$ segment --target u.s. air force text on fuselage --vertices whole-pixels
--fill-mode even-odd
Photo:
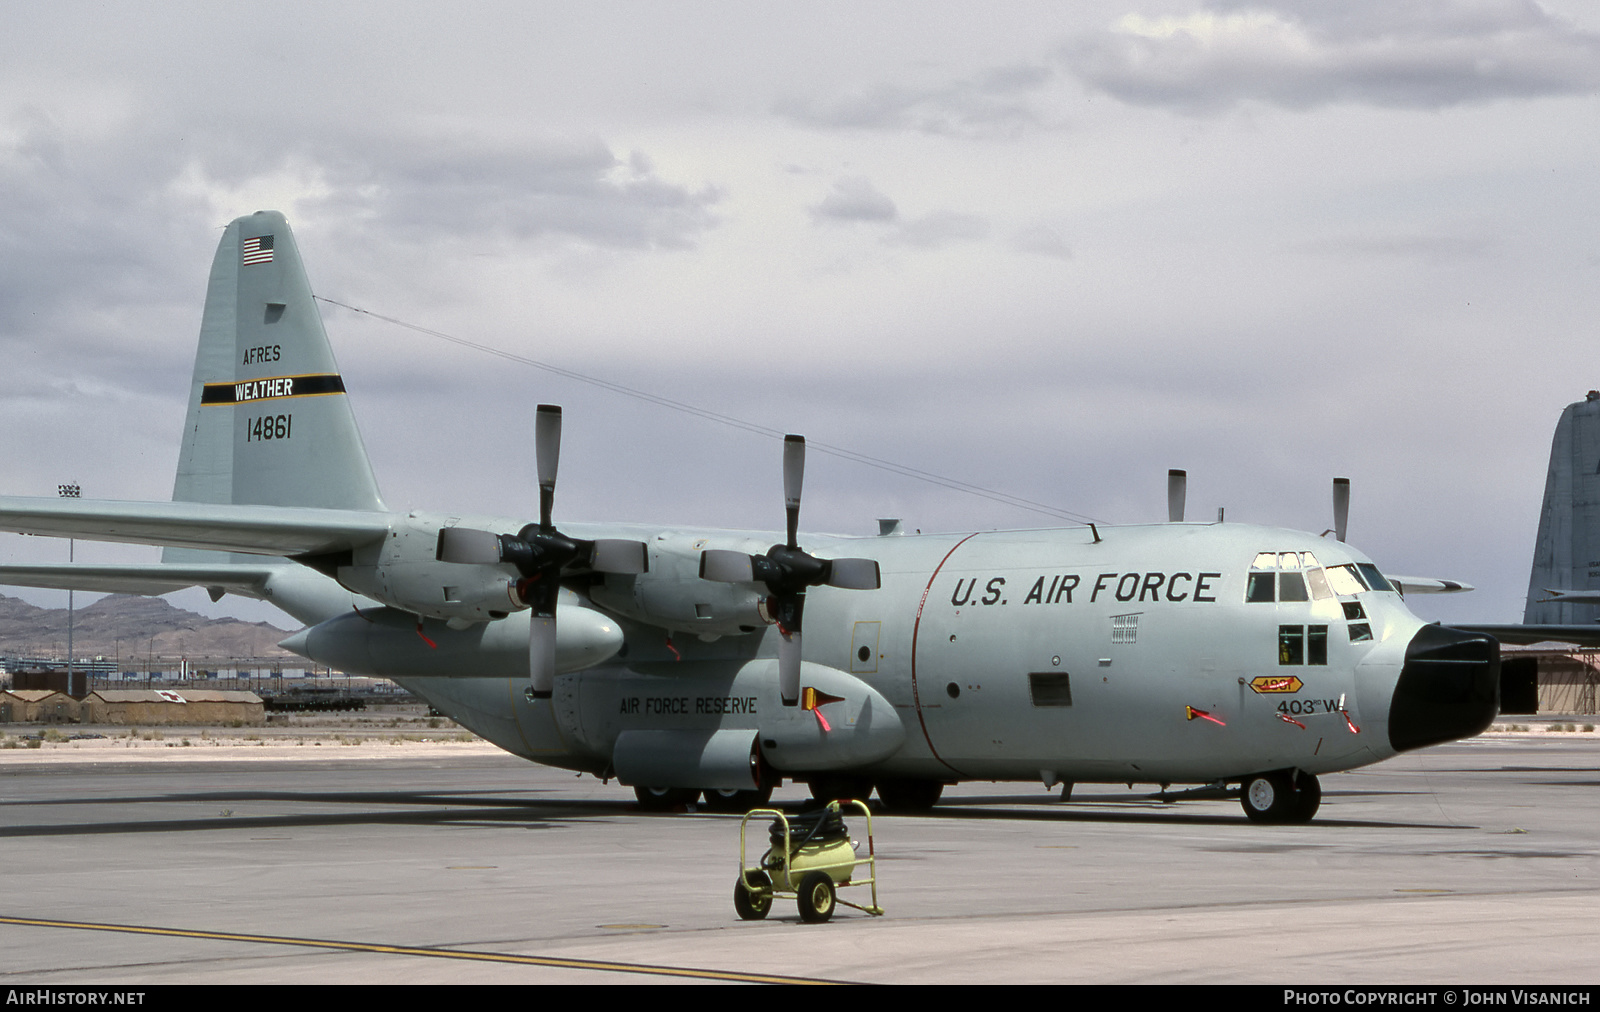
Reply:
[[[1097,604],[1102,594],[1121,603],[1152,601],[1215,603],[1216,599],[1211,584],[1222,577],[1222,572],[1158,572],[1098,573],[1088,589],[1087,602]],[[986,579],[982,577],[957,577],[950,596],[950,604],[956,608],[972,604],[986,606],[1010,604],[1005,592],[1008,578],[1002,574]],[[1052,575],[1047,585],[1045,576],[1036,577],[1023,600],[1022,604],[1074,604],[1074,592],[1087,577],[1076,572]],[[981,597],[976,589],[981,580],[984,589]],[[1080,591],[1078,601],[1085,600]]]

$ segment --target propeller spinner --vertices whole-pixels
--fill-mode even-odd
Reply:
[[[436,556],[441,562],[482,565],[512,564],[521,576],[516,585],[517,596],[532,608],[529,648],[531,692],[536,699],[551,697],[555,671],[556,631],[556,606],[563,569],[573,566],[599,572],[637,574],[648,570],[647,548],[642,542],[618,539],[583,540],[566,537],[553,524],[552,513],[561,442],[561,407],[541,404],[536,411],[535,440],[540,498],[540,523],[526,525],[514,535],[462,528],[441,529]]]
[[[798,548],[797,533],[804,471],[805,437],[792,434],[785,436],[783,470],[787,531],[787,543],[772,546],[765,555],[750,555],[732,550],[708,549],[701,553],[700,577],[717,582],[765,584],[770,596],[763,602],[766,613],[777,623],[780,634],[779,651],[780,693],[785,706],[797,706],[800,694],[801,628],[806,588],[825,585],[843,589],[876,589],[881,585],[878,563],[871,559],[820,559]]]

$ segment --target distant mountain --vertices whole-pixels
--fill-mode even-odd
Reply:
[[[264,622],[249,623],[234,619],[213,619],[174,606],[161,597],[111,595],[76,609],[73,636],[74,653],[80,658],[99,657],[141,659],[150,655],[187,658],[293,657],[276,645],[288,632]],[[12,597],[0,595],[0,655],[66,656],[68,609],[42,609]]]

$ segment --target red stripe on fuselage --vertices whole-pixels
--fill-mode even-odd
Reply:
[[[968,535],[954,545],[935,568],[919,601],[914,623],[911,656],[911,685],[913,696],[913,703],[924,738],[934,758],[957,774],[962,773],[944,760],[939,754],[930,737],[923,717],[916,674],[917,645],[921,619],[926,600],[933,584],[943,567],[956,550],[972,538],[977,536],[977,532]]]

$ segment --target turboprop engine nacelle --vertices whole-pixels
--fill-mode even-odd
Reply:
[[[433,620],[418,625],[416,615],[390,608],[342,615],[294,634],[279,645],[312,661],[351,673],[388,677],[503,677],[527,679],[529,672],[529,619],[521,615],[457,629]],[[587,606],[572,592],[563,590],[558,601],[559,619],[556,629],[555,667],[558,674],[582,670],[612,658],[624,644],[623,632],[614,620]]]
[[[468,565],[439,561],[440,531],[458,525],[458,518],[414,512],[397,521],[381,545],[359,551],[348,565],[337,566],[336,579],[348,589],[413,615],[444,620],[458,628],[491,621],[530,607],[517,590],[517,573],[507,564]]]
[[[761,605],[765,595],[749,584],[717,583],[700,578],[700,554],[707,548],[729,549],[751,553],[765,552],[767,543],[746,539],[709,539],[687,535],[663,534],[648,541],[649,571],[639,574],[608,574],[590,590],[590,598],[607,609],[642,622],[678,632],[692,633],[710,639],[726,635],[742,635],[765,628],[773,622]]]

